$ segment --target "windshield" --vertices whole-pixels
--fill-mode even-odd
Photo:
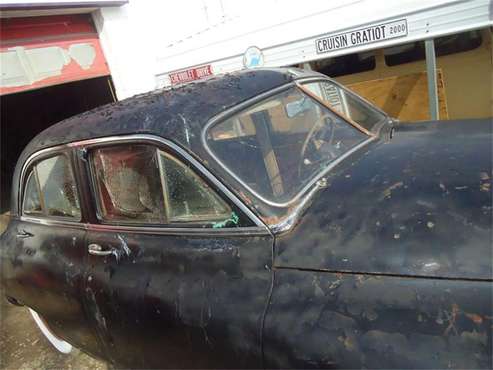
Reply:
[[[355,95],[337,84],[330,81],[317,81],[303,84],[302,86],[330,107],[336,112],[347,118],[351,122],[358,125],[368,131],[375,131],[377,124],[386,119],[385,115],[370,105],[363,101]]]
[[[207,144],[215,156],[229,171],[256,195],[271,203],[282,204],[290,201],[315,177],[332,162],[352,148],[368,138],[366,134],[296,87],[288,90],[258,103],[224,121],[212,126],[206,133]]]

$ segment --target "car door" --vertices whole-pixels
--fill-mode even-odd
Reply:
[[[137,139],[128,138],[89,147],[88,165],[93,181],[93,189],[99,222],[89,227],[87,246],[88,269],[85,286],[85,300],[103,341],[108,358],[115,364],[131,368],[261,367],[261,331],[270,287],[273,238],[265,226],[219,182],[188,154],[170,142],[158,143],[154,140],[143,140],[141,136]]]
[[[85,253],[85,230],[79,196],[80,192],[77,185],[70,152],[62,150],[51,150],[47,153],[35,158],[26,165],[22,176],[20,192],[22,201],[19,207],[21,215],[12,220],[3,238],[4,244],[2,271],[7,295],[37,312],[57,336],[98,356],[101,347],[94,332],[86,319],[82,300],[83,264]]]

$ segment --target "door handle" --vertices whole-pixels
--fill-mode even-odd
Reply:
[[[29,238],[34,236],[34,234],[33,234],[22,229],[23,230],[19,230],[16,236],[18,237],[16,238]]]
[[[105,256],[113,254],[113,251],[111,250],[103,250],[103,248],[98,244],[89,244],[88,246],[88,250],[89,254],[95,255],[98,256]]]

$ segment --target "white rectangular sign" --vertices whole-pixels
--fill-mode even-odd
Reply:
[[[331,52],[337,50],[354,47],[390,39],[407,36],[408,32],[407,23],[407,19],[403,19],[395,21],[371,26],[339,34],[326,36],[318,39],[315,42],[317,54],[321,54]]]

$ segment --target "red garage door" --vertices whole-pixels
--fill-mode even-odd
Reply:
[[[2,19],[0,27],[0,66],[1,70],[0,89],[0,95],[29,90],[68,82],[109,75],[109,70],[102,51],[90,14]]]

